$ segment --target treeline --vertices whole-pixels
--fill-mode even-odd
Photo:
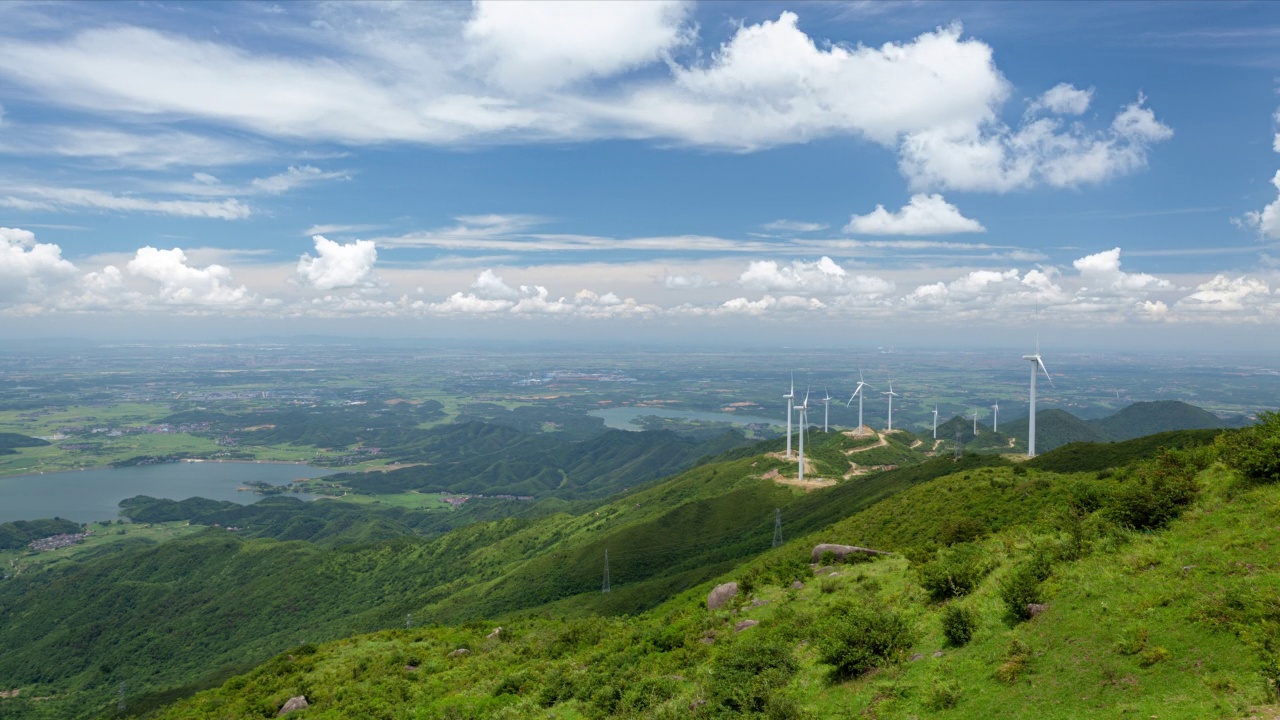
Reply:
[[[0,550],[21,549],[34,540],[55,535],[77,533],[81,531],[81,525],[73,521],[60,518],[26,521],[22,520],[0,523]]]

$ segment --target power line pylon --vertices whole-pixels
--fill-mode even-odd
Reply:
[[[781,516],[780,508],[775,510],[775,524],[772,545],[775,548],[780,546],[783,542]]]
[[[608,556],[608,552],[606,548],[604,556],[604,567],[603,576],[602,593],[606,594],[610,592],[610,580]]]

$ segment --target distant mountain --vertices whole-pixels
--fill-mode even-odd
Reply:
[[[959,441],[961,445],[966,445],[975,439],[972,418],[965,418],[958,415],[938,426],[937,433],[937,439],[945,441]],[[989,432],[989,426],[978,422],[979,433]]]
[[[1157,433],[1179,430],[1226,428],[1229,424],[1221,418],[1201,408],[1179,401],[1137,402],[1107,417],[1086,421],[1109,438],[1118,441],[1128,440]]]
[[[1106,442],[1112,439],[1100,429],[1064,410],[1059,409],[1039,410],[1036,415],[1037,420],[1036,445],[1037,452],[1044,452],[1074,442]],[[1004,434],[1025,438],[1028,433],[1028,418],[1022,418],[1008,422]]]

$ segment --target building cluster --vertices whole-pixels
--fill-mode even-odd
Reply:
[[[82,541],[91,535],[92,531],[87,531],[82,533],[62,534],[52,536],[38,539],[31,542],[27,545],[33,550],[38,551],[48,551],[70,546]]]

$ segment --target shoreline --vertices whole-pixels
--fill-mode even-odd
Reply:
[[[88,466],[72,469],[62,469],[50,471],[28,472],[10,475],[0,475],[0,480],[29,477],[37,477],[68,474],[94,470],[127,470],[132,468],[151,467],[178,464],[204,464],[208,463],[235,464],[300,465],[319,470],[331,470],[318,466],[312,466],[304,461],[258,460],[242,460],[185,458],[169,462],[119,467],[114,467],[109,464]],[[344,471],[335,469],[330,474],[337,474]]]

